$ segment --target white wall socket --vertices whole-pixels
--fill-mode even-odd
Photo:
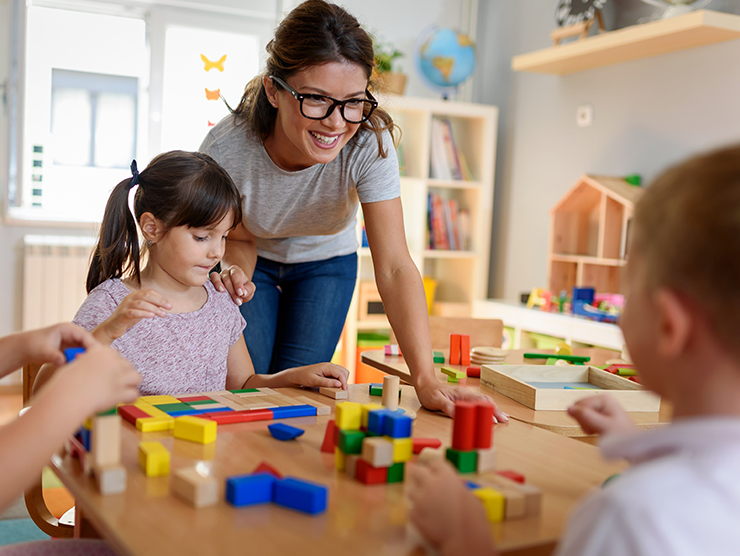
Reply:
[[[576,116],[576,122],[578,127],[588,127],[592,126],[593,122],[593,106],[589,104],[586,104],[578,106]]]

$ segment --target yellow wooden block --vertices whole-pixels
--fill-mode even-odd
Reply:
[[[505,496],[500,492],[489,487],[485,487],[483,488],[475,489],[471,492],[482,501],[489,521],[494,522],[500,522],[504,520],[505,514]]]
[[[360,430],[362,419],[362,408],[361,404],[354,402],[342,402],[336,404],[335,415],[335,423],[338,428],[342,430]]]
[[[84,422],[83,426],[88,430],[92,430],[93,424],[93,417],[90,417]]]
[[[335,465],[336,469],[340,471],[344,471],[346,467],[346,454],[337,447],[335,447]]]
[[[217,431],[217,422],[193,416],[184,416],[175,418],[174,431],[175,438],[187,440],[203,444],[208,444],[216,441]]]
[[[361,424],[362,428],[367,428],[368,420],[368,415],[370,411],[385,409],[381,404],[373,403],[367,403],[361,405]]]
[[[405,462],[411,460],[413,455],[413,438],[395,438],[384,436],[385,439],[393,443],[393,463]]]
[[[153,405],[145,402],[136,402],[133,406],[137,407],[152,417],[171,417],[167,413],[159,409]]]
[[[136,421],[136,429],[144,433],[171,430],[174,428],[174,418],[170,416],[166,416],[164,417],[160,417],[138,418]]]
[[[153,395],[151,396],[143,396],[137,399],[137,401],[141,401],[154,405],[174,403],[181,403],[179,399],[169,395]]]
[[[140,466],[148,477],[163,476],[169,474],[170,468],[170,453],[160,442],[154,441],[141,441],[139,445],[138,461]]]

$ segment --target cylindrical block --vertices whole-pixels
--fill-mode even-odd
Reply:
[[[396,411],[398,408],[398,398],[400,383],[399,377],[391,375],[384,376],[383,382],[382,403],[385,408],[390,411]]]
[[[476,431],[476,405],[468,402],[458,401],[455,404],[455,413],[453,427],[452,447],[456,450],[461,451],[470,451],[475,449]]]
[[[478,404],[476,407],[476,448],[490,448],[492,444],[493,424],[493,404]]]

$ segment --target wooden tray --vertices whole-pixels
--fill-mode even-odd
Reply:
[[[591,366],[553,366],[531,365],[524,366],[506,365],[494,366],[484,365],[481,369],[481,383],[506,396],[534,410],[547,410],[564,411],[577,400],[588,396],[607,392],[619,401],[625,410],[631,412],[658,412],[660,408],[660,397],[652,392],[645,390],[640,384]],[[564,384],[579,388],[598,388],[596,389],[564,389]]]

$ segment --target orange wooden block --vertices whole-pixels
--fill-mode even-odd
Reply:
[[[460,365],[467,366],[471,364],[470,357],[470,335],[460,335]]]
[[[461,334],[450,334],[450,347],[449,364],[454,365],[460,365],[461,357]]]

